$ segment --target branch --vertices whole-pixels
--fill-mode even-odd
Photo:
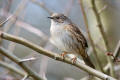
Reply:
[[[97,0],[91,0],[93,11],[95,15],[97,22],[98,25],[97,25],[100,31],[102,37],[105,44],[105,45],[107,52],[109,52],[109,48],[110,49],[108,44],[107,37],[103,28],[103,26],[98,12],[96,6],[95,1]],[[111,56],[107,56],[107,59],[110,64],[110,72],[111,76],[115,77],[115,74],[113,66],[114,66],[114,65],[110,57]]]
[[[27,40],[26,40],[22,38],[11,35],[3,32],[1,32],[1,38],[11,41],[18,43],[30,48],[31,49],[39,53],[40,54],[42,54],[49,57],[58,61],[61,61],[72,65],[78,67],[78,68],[83,70],[91,74],[104,80],[116,80],[116,79],[111,77],[107,75],[92,68],[84,64],[80,63],[77,62],[73,64],[71,60],[71,59],[66,58],[64,59],[59,55],[56,53],[54,53],[50,51],[48,51],[39,46],[32,43]],[[27,68],[27,66],[23,63],[21,63],[21,65],[25,71],[29,72],[30,74],[31,72],[31,70]],[[4,52],[2,51],[4,50],[0,48],[1,50],[0,51]],[[13,58],[12,60],[16,62]],[[10,53],[9,55],[11,55]],[[8,55],[7,57],[9,57]]]
[[[11,52],[4,49],[5,48],[0,47],[0,54],[1,54],[7,57],[13,61],[20,66],[23,70],[27,72],[28,75],[32,77],[36,80],[45,80],[41,78],[38,74],[33,71],[23,62],[21,62],[21,60],[11,53],[9,53]]]
[[[119,56],[120,52],[120,39],[117,45],[113,54],[115,56],[114,60]]]
[[[103,70],[102,65],[97,54],[97,50],[96,52],[94,41],[93,41],[91,36],[90,33],[89,29],[88,22],[84,8],[83,4],[83,0],[79,0],[80,6],[84,20],[84,23],[87,31],[88,37],[92,47],[94,55],[95,55],[95,58],[98,66],[101,71],[104,72]]]
[[[0,66],[1,66],[10,70],[21,75],[21,76],[25,76],[26,74],[26,73],[22,71],[11,65],[5,62],[1,61],[0,62]]]

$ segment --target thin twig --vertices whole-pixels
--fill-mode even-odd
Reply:
[[[120,53],[120,39],[115,49],[113,54],[115,57],[114,61],[119,55]]]
[[[25,80],[30,76],[26,74],[21,80]]]
[[[98,11],[98,15],[99,14],[106,10],[108,6],[106,3],[103,7],[104,8],[102,8]]]
[[[14,66],[2,61],[0,61],[0,66],[1,66],[10,70],[11,71],[12,71],[22,76],[26,75],[27,74],[23,71],[15,67]]]
[[[119,58],[118,57],[120,53],[120,39],[113,53],[107,53],[108,56],[112,56],[113,57],[113,61],[116,62],[120,62]],[[105,72],[106,71],[110,68],[109,62],[104,68]]]
[[[110,54],[109,52],[109,55],[112,55],[113,56],[113,60],[115,62],[119,61],[120,62],[120,60],[117,60],[117,59],[120,59],[118,57],[120,53],[120,39],[113,53]],[[104,71],[107,71],[110,68],[110,64],[109,63],[104,67]],[[108,55],[108,54],[107,55]],[[117,61],[116,60],[117,60]]]
[[[12,18],[12,16],[9,16],[6,20],[0,23],[0,28],[2,26]]]
[[[20,60],[20,62],[23,62],[36,60],[36,58],[34,57],[29,58]]]
[[[107,37],[103,28],[102,22],[101,21],[100,16],[98,12],[96,7],[95,0],[91,0],[92,6],[92,8],[94,12],[97,22],[98,25],[97,25],[100,31],[102,37],[105,44],[105,47],[107,51],[108,53],[110,49],[109,46],[108,42]],[[115,74],[113,66],[115,65],[113,63],[110,56],[107,56],[107,59],[110,64],[110,75],[114,77],[115,77]]]
[[[110,68],[110,64],[108,64],[110,63],[106,64],[105,68],[104,66],[104,71],[107,72]]]
[[[96,51],[94,42],[90,34],[88,23],[88,22],[85,11],[84,12],[83,0],[79,0],[80,5],[82,13],[84,20],[85,26],[87,31],[88,37],[92,47],[94,55],[95,55],[96,62],[99,68],[102,72],[104,72],[102,66],[102,65],[97,54],[97,51]]]
[[[107,55],[112,57],[114,62],[120,62],[120,59],[118,58],[120,51],[120,41],[119,41],[114,51],[114,53],[110,52],[107,53]]]
[[[30,42],[29,41],[22,38],[11,35],[3,32],[1,32],[1,38],[4,39],[18,43],[30,48],[31,49],[39,53],[40,54],[42,54],[56,60],[64,62],[72,65],[78,67],[78,68],[83,70],[91,74],[104,80],[117,80],[115,78],[111,77],[110,76],[96,70],[84,64],[80,63],[77,62],[73,64],[71,60],[71,59],[66,58],[64,59],[59,55],[56,53],[52,53],[54,52],[48,51],[46,50],[41,47]],[[32,73],[30,69],[28,69],[28,68],[24,63],[20,63],[22,64],[18,64],[21,66],[22,66],[22,67],[25,71],[29,72],[30,75]],[[2,53],[6,51],[7,50],[5,50],[2,48],[0,48],[0,50]],[[17,64],[18,60],[17,58],[17,61],[15,61],[16,60],[12,58],[13,62],[14,60]],[[7,51],[9,54],[9,55],[13,55],[11,54]],[[34,72],[33,72],[34,74],[36,73]],[[37,76],[36,76],[37,78],[39,77]],[[7,57],[9,57],[8,55]],[[34,76],[35,78],[35,75]]]

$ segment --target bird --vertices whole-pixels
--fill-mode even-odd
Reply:
[[[51,21],[50,31],[51,37],[51,42],[59,49],[63,52],[61,55],[63,57],[65,57],[66,54],[74,54],[75,56],[76,57],[72,58],[73,63],[75,63],[77,59],[78,56],[80,56],[84,59],[83,60],[87,66],[88,65],[90,67],[95,68],[88,55],[86,50],[88,47],[87,41],[86,40],[84,36],[81,32],[79,28],[71,21],[72,20],[63,14],[61,13],[54,13],[49,17],[48,17]]]

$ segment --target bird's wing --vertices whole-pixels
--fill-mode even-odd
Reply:
[[[65,27],[67,31],[70,31],[71,32],[71,36],[72,36],[78,40],[78,42],[80,42],[82,44],[83,48],[87,48],[88,46],[87,42],[84,36],[81,32],[79,28],[75,25],[74,24],[70,24]]]

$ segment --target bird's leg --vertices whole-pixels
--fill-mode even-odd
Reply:
[[[72,58],[72,62],[73,64],[76,63],[77,59],[77,57],[73,57],[75,58]]]
[[[66,54],[68,53],[66,52],[64,52],[60,54],[64,60]]]

